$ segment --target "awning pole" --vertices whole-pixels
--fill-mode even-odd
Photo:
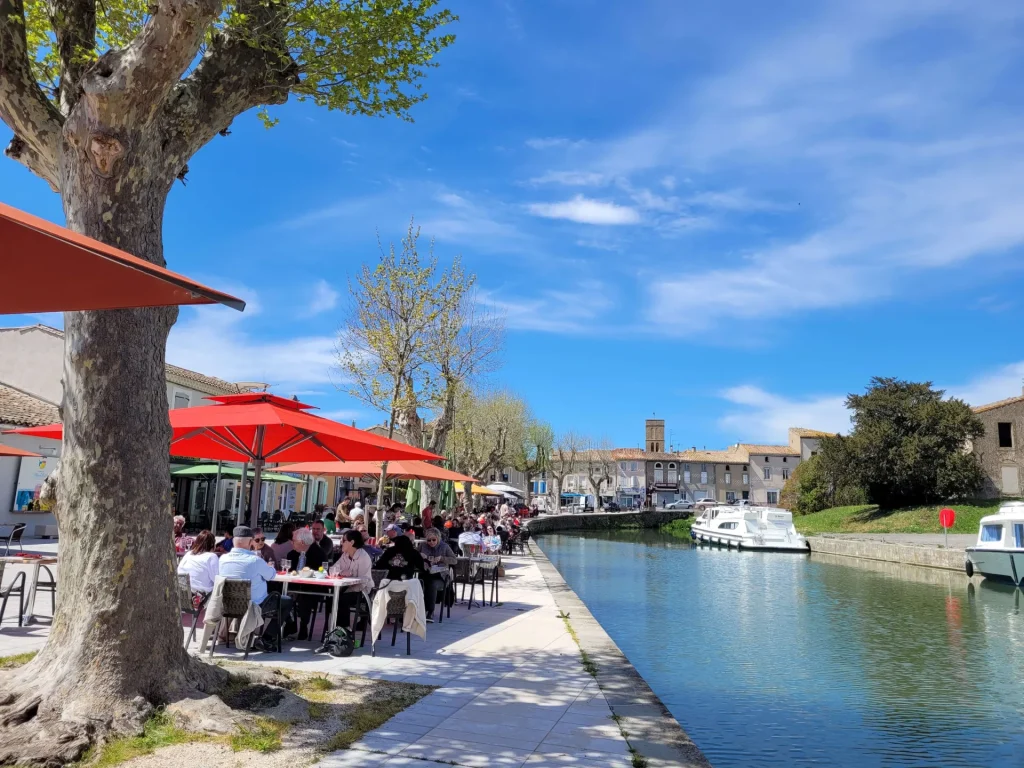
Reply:
[[[213,499],[211,511],[211,516],[212,526],[215,533],[218,521],[217,519],[219,495],[219,486],[221,479],[222,462],[218,460],[217,467],[217,473],[213,489]]]
[[[261,425],[256,428],[256,443],[255,447],[253,493],[250,498],[249,517],[249,526],[255,528],[257,524],[258,514],[262,493],[262,473],[264,461],[263,454],[263,447],[265,427]]]
[[[236,525],[242,525],[244,517],[248,504],[248,499],[245,492],[248,468],[248,462],[243,462],[241,470],[240,480],[238,494],[236,520]]]

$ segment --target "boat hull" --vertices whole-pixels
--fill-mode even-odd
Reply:
[[[702,543],[713,544],[750,550],[769,551],[809,552],[807,541],[802,536],[796,539],[762,536],[756,537],[750,534],[726,531],[693,526],[691,530],[691,535],[694,540]]]
[[[972,547],[966,549],[966,555],[973,566],[974,570],[988,578],[995,578],[1021,584],[1024,579],[1024,549],[1010,549],[1006,548],[994,549]]]

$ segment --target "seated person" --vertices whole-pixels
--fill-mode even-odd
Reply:
[[[502,543],[501,539],[496,533],[493,525],[487,525],[487,534],[483,538],[483,542],[484,552],[490,554],[498,553],[500,551]]]
[[[415,534],[415,538],[423,540],[425,531],[422,518],[418,516],[412,517],[412,523],[411,527]]]
[[[498,526],[496,531],[501,543],[501,547],[502,551],[506,551],[508,548],[508,542],[511,536],[504,526]]]
[[[403,530],[399,525],[392,523],[385,527],[385,539],[379,543],[386,548],[391,546],[397,538],[403,536]]]
[[[322,550],[329,563],[334,553],[335,547],[333,540],[326,534],[325,523],[321,520],[316,520],[311,525],[311,531],[315,542]]]
[[[433,613],[438,592],[444,589],[447,583],[449,573],[448,566],[455,565],[457,558],[447,543],[443,542],[439,530],[435,528],[427,528],[425,532],[425,541],[419,544],[418,550],[424,561],[428,570],[423,583],[425,608],[428,624],[433,622]]]
[[[219,554],[229,553],[233,547],[233,543],[232,532],[225,530],[221,541],[216,544],[215,551]]]
[[[482,549],[483,545],[483,539],[472,522],[468,520],[463,524],[463,531],[458,538],[458,544],[465,554],[466,545],[477,547]]]
[[[175,548],[177,553],[184,553],[191,549],[194,542],[193,537],[187,535],[184,531],[186,520],[183,516],[178,515],[173,518],[173,537]]]
[[[361,594],[368,594],[374,585],[371,571],[373,567],[371,556],[366,552],[362,535],[359,531],[349,529],[343,534],[341,547],[342,552],[337,562],[329,570],[330,576],[358,578],[362,581],[359,586],[345,587],[339,596],[339,609],[335,626],[349,627],[351,609],[356,606]]]
[[[336,532],[337,528],[335,520],[336,520],[336,513],[332,511],[326,513],[324,520],[324,526],[327,533],[332,534]]]
[[[288,554],[292,549],[292,538],[295,528],[294,524],[285,522],[278,531],[274,541],[271,545],[275,560],[279,568],[283,568],[287,559]]]
[[[189,575],[192,593],[201,593],[205,596],[212,592],[215,580],[219,572],[219,557],[213,552],[215,544],[215,536],[208,530],[202,530],[195,539],[190,550],[184,554],[178,564],[177,573]]]
[[[313,571],[317,571],[322,567],[326,570],[327,564],[323,549],[316,544],[311,530],[307,528],[302,528],[295,531],[292,542],[293,548],[287,557],[291,571],[301,572],[303,568],[309,568]],[[299,624],[297,641],[304,641],[310,638],[309,621],[312,613],[321,598],[316,595],[305,594],[297,596],[296,607],[296,614]]]
[[[253,529],[253,550],[264,560],[276,568],[278,567],[278,560],[272,547],[266,543],[266,537],[261,528]]]
[[[394,580],[413,577],[418,574],[423,575],[425,568],[423,558],[415,549],[412,540],[405,536],[399,535],[377,561],[376,568],[382,570],[386,569],[388,573],[387,578]]]
[[[234,547],[219,559],[219,575],[229,579],[250,580],[252,602],[262,607],[269,599],[280,600],[280,612],[264,629],[264,638],[275,638],[277,634],[277,621],[285,621],[285,634],[290,634],[293,598],[284,595],[268,597],[267,583],[276,577],[275,569],[251,550],[253,531],[248,526],[236,526],[233,531]],[[257,640],[256,647],[262,650],[263,644]]]

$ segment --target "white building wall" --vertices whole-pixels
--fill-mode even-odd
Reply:
[[[40,329],[31,328],[0,328],[0,381],[53,404],[60,404],[63,396],[62,377],[64,339]]]

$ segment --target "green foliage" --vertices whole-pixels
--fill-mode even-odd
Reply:
[[[457,401],[453,429],[449,439],[449,451],[456,469],[479,479],[488,470],[511,464],[524,442],[529,420],[529,408],[522,399],[508,391],[495,391],[478,395],[464,390]]]
[[[230,742],[233,751],[255,751],[263,753],[267,753],[279,750],[282,745],[281,738],[289,724],[268,718],[262,717],[255,719],[251,725],[239,725],[236,733],[231,736]]]
[[[421,82],[429,68],[437,66],[435,56],[454,42],[454,34],[441,34],[440,29],[457,21],[457,17],[431,0],[269,0],[277,12],[275,24],[257,23],[234,2],[226,2],[219,17],[207,28],[207,40],[226,31],[242,37],[250,47],[276,50],[281,39],[298,73],[298,82],[291,90],[298,98],[347,113],[375,116],[391,115],[408,120],[411,107],[426,98]],[[76,52],[77,59],[92,61],[108,50],[124,48],[136,37],[151,13],[150,0],[106,0],[96,4],[96,30],[93,46]],[[55,29],[67,30],[68,20],[50,17],[44,0],[26,0],[25,7],[30,64],[39,84],[54,98],[60,78],[60,64],[55,48]],[[274,122],[261,110],[265,124]]]
[[[956,512],[955,524],[950,533],[977,535],[981,517],[995,513],[1001,501],[997,500],[987,501],[974,500],[968,503],[947,501],[931,505],[918,506],[894,510],[881,510],[875,505],[857,505],[828,509],[808,515],[793,518],[798,531],[805,534],[827,533],[943,533],[939,521],[939,510],[945,506],[951,506]]]
[[[110,768],[137,757],[147,755],[162,747],[207,740],[207,736],[187,731],[179,727],[165,711],[159,711],[145,723],[142,736],[114,739],[98,749],[98,756],[94,753],[90,755],[88,765],[92,768]]]
[[[865,501],[865,492],[857,485],[852,466],[853,462],[849,439],[838,436],[821,439],[818,454],[797,466],[782,490],[781,505],[800,515],[810,514],[830,507],[860,504]]]
[[[957,399],[943,400],[944,391],[933,389],[930,383],[913,383],[890,378],[875,377],[864,395],[849,395],[846,406],[853,411],[854,429],[849,439],[849,453],[852,458],[852,468],[857,484],[865,489],[868,500],[886,509],[929,503],[945,498],[964,498],[979,489],[982,476],[976,457],[965,452],[965,444],[983,434],[983,425],[966,403]]]
[[[36,656],[37,652],[33,651],[14,655],[0,657],[0,670],[11,669],[22,666],[27,663]]]
[[[554,441],[554,432],[548,423],[535,420],[530,418],[525,428],[522,442],[517,448],[513,457],[512,466],[525,474],[528,487],[532,479],[548,468]]]
[[[691,528],[694,522],[693,516],[674,520],[662,526],[660,530],[675,537],[690,540],[691,538]]]

